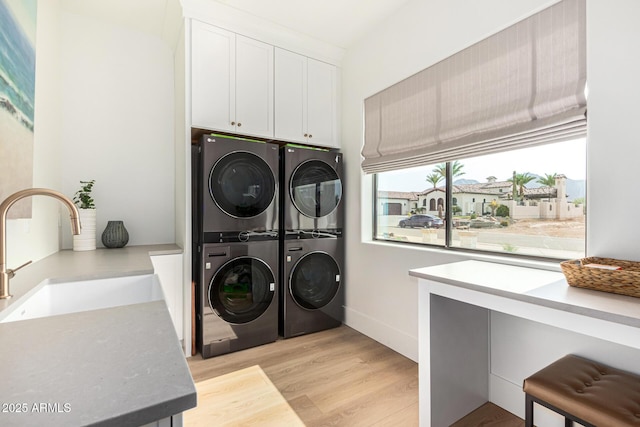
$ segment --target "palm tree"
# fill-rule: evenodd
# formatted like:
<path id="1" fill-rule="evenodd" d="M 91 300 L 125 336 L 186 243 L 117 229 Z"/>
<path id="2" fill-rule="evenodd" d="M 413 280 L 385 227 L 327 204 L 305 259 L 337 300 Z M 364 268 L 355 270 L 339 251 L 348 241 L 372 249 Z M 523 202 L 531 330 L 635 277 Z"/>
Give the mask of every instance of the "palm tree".
<path id="1" fill-rule="evenodd" d="M 551 174 L 546 174 L 545 172 L 545 176 L 537 179 L 537 182 L 547 187 L 554 187 L 555 185 L 555 178 L 556 174 L 555 173 Z"/>
<path id="2" fill-rule="evenodd" d="M 519 197 L 522 198 L 524 197 L 524 191 L 525 185 L 537 178 L 528 173 L 518 174 L 514 172 L 514 178 L 508 179 L 509 182 L 513 182 L 519 189 Z M 515 200 L 515 195 L 514 198 Z"/>
<path id="3" fill-rule="evenodd" d="M 550 174 L 546 174 L 545 172 L 545 176 L 537 179 L 537 182 L 543 185 L 543 186 L 551 188 L 551 187 L 555 187 L 556 181 L 555 176 L 556 178 L 556 173 Z M 551 196 L 549 194 L 549 199 L 547 200 L 550 200 Z"/>
<path id="4" fill-rule="evenodd" d="M 443 177 L 437 173 L 433 173 L 428 175 L 427 174 L 426 181 L 431 183 L 433 184 L 433 188 L 436 188 L 438 183 L 443 179 Z"/>
<path id="5" fill-rule="evenodd" d="M 452 179 L 465 174 L 462 170 L 465 164 L 462 164 L 457 160 L 451 163 L 452 175 Z M 433 170 L 434 173 L 439 175 L 443 178 L 446 178 L 446 163 L 442 163 L 435 166 Z"/>

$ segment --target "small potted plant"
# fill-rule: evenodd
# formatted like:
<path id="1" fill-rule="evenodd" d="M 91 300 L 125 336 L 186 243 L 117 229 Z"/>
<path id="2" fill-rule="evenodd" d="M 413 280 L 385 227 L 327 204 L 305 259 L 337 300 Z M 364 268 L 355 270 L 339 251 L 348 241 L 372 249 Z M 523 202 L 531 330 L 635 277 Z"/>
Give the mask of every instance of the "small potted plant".
<path id="1" fill-rule="evenodd" d="M 79 209 L 95 209 L 95 205 L 94 200 L 91 196 L 91 192 L 95 183 L 95 179 L 90 181 L 79 181 L 82 185 L 80 189 L 75 193 L 73 201 Z"/>
<path id="2" fill-rule="evenodd" d="M 91 195 L 95 181 L 94 179 L 89 181 L 80 181 L 81 187 L 75 194 L 73 200 L 79 211 L 81 226 L 81 234 L 73 236 L 73 251 L 87 251 L 96 249 L 96 209 L 94 200 Z"/>

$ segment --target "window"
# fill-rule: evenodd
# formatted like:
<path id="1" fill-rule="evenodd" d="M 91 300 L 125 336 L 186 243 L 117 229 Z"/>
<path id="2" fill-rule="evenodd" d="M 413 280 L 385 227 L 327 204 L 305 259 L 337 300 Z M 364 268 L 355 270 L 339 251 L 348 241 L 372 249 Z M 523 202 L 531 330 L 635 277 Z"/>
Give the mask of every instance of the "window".
<path id="1" fill-rule="evenodd" d="M 444 164 L 437 164 L 376 174 L 376 206 L 386 202 L 383 195 L 390 192 L 409 200 L 416 197 L 424 203 L 429 198 L 429 209 L 421 212 L 413 210 L 404 215 L 388 215 L 376 211 L 374 239 L 438 246 L 449 249 L 461 249 L 560 259 L 582 258 L 585 252 L 586 170 L 586 139 L 579 139 L 483 156 L 461 159 Z"/>

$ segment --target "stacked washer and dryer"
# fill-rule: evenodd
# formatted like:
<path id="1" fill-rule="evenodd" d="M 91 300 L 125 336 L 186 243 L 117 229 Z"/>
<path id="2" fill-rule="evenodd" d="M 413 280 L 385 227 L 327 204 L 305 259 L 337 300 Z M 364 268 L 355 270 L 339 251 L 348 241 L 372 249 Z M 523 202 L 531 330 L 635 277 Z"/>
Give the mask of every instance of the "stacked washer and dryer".
<path id="1" fill-rule="evenodd" d="M 287 146 L 280 148 L 279 144 L 216 134 L 202 136 L 192 152 L 193 279 L 196 284 L 196 343 L 203 359 L 275 341 L 280 336 L 287 338 L 339 326 L 343 320 L 344 292 L 342 282 L 343 260 L 342 156 L 335 152 Z"/>
<path id="2" fill-rule="evenodd" d="M 281 252 L 280 334 L 286 338 L 340 326 L 344 318 L 344 293 L 342 275 L 344 258 L 343 229 L 343 201 L 342 186 L 343 178 L 342 155 L 336 152 L 298 147 L 284 146 L 281 153 L 281 185 L 283 189 L 281 200 Z"/>
<path id="3" fill-rule="evenodd" d="M 217 135 L 204 135 L 193 152 L 192 164 L 193 230 L 194 280 L 196 284 L 196 342 L 203 359 L 275 341 L 278 337 L 278 281 L 279 223 L 278 211 L 279 145 Z"/>

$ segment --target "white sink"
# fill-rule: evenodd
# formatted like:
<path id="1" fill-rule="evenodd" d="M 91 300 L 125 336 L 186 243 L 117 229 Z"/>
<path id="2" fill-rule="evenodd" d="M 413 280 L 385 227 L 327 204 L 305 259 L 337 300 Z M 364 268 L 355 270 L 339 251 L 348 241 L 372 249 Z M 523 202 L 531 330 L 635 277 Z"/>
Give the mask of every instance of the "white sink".
<path id="1" fill-rule="evenodd" d="M 157 275 L 148 275 L 128 276 L 102 279 L 61 282 L 43 281 L 0 313 L 0 323 L 10 322 L 51 316 L 93 310 L 160 300 L 164 300 L 164 295 Z"/>

